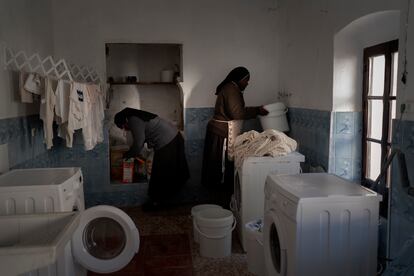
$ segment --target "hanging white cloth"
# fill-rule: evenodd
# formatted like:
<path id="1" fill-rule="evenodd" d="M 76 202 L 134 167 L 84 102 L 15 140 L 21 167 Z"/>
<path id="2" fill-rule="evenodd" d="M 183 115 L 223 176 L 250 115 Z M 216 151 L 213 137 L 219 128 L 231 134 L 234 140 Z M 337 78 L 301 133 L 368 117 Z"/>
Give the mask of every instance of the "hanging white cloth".
<path id="1" fill-rule="evenodd" d="M 39 75 L 39 74 L 34 73 L 30 73 L 26 79 L 24 86 L 24 89 L 29 92 L 34 94 L 41 95 L 42 93 L 42 83 L 41 78 Z"/>
<path id="2" fill-rule="evenodd" d="M 19 73 L 19 91 L 20 99 L 22 103 L 33 103 L 33 94 L 25 89 L 24 86 L 25 82 L 27 78 L 28 74 L 21 71 Z"/>
<path id="3" fill-rule="evenodd" d="M 90 112 L 90 102 L 87 90 L 86 84 L 74 82 L 72 82 L 70 91 L 69 104 L 68 122 L 67 131 L 67 139 L 66 143 L 68 147 L 73 147 L 73 135 L 76 130 L 81 129 L 85 127 L 87 123 L 87 118 Z"/>
<path id="4" fill-rule="evenodd" d="M 44 138 L 48 150 L 53 146 L 53 129 L 54 111 L 56 102 L 56 98 L 55 91 L 53 88 L 53 84 L 51 79 L 45 77 L 45 89 L 41 95 L 40 112 L 40 117 L 43 122 Z"/>
<path id="5" fill-rule="evenodd" d="M 240 167 L 245 159 L 250 156 L 282 156 L 296 150 L 297 146 L 297 142 L 282 132 L 272 129 L 268 129 L 260 133 L 254 131 L 250 131 L 242 134 L 237 137 L 234 144 L 235 162 L 235 167 Z"/>
<path id="6" fill-rule="evenodd" d="M 88 84 L 86 88 L 86 93 L 88 94 L 89 102 L 89 111 L 88 115 L 85 119 L 86 123 L 82 130 L 83 138 L 84 142 L 85 150 L 91 150 L 95 147 L 97 143 L 103 142 L 104 139 L 103 134 L 104 107 L 104 96 L 99 86 L 94 84 Z"/>

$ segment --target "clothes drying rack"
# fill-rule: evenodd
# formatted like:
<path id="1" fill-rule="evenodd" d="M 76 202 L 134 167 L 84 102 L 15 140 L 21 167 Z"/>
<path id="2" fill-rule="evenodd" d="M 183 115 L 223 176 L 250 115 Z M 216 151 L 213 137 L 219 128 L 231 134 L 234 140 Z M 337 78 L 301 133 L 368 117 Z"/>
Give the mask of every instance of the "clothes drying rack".
<path id="1" fill-rule="evenodd" d="M 99 75 L 93 67 L 68 63 L 63 59 L 56 60 L 50 55 L 43 58 L 37 53 L 30 55 L 28 55 L 24 50 L 16 51 L 10 48 L 4 43 L 2 45 L 4 62 L 5 68 L 14 70 L 23 71 L 29 73 L 36 73 L 42 76 L 51 77 L 55 79 L 62 79 L 68 81 L 95 83 L 99 84 L 100 80 Z"/>

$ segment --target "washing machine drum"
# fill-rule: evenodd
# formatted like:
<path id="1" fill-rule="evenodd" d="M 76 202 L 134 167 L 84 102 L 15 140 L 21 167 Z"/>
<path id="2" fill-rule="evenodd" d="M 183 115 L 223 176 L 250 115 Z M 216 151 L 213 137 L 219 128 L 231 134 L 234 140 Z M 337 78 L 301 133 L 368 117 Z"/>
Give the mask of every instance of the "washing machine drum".
<path id="1" fill-rule="evenodd" d="M 264 228 L 265 248 L 264 248 L 266 268 L 268 273 L 268 275 L 283 276 L 287 275 L 287 250 L 283 240 L 286 236 L 282 225 L 278 217 L 274 212 L 266 213 Z"/>
<path id="2" fill-rule="evenodd" d="M 72 238 L 72 253 L 77 262 L 88 270 L 98 273 L 109 273 L 117 271 L 125 267 L 139 250 L 139 233 L 133 221 L 126 213 L 119 209 L 111 206 L 99 205 L 88 209 L 82 212 L 79 225 Z"/>

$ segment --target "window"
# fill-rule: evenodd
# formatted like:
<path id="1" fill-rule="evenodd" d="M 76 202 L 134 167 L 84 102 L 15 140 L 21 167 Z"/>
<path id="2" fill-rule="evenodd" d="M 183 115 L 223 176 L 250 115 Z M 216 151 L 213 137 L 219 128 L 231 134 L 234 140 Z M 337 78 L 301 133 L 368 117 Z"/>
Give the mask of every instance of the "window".
<path id="1" fill-rule="evenodd" d="M 363 156 L 362 181 L 363 185 L 371 187 L 382 170 L 383 160 L 389 155 L 391 150 L 392 128 L 392 121 L 396 116 L 397 73 L 398 65 L 398 40 L 395 40 L 370 47 L 364 49 L 363 101 L 364 118 L 363 131 Z M 378 186 L 373 188 L 384 196 L 380 210 L 381 215 L 386 216 L 387 210 L 388 189 L 390 184 L 390 168 L 387 173 Z"/>

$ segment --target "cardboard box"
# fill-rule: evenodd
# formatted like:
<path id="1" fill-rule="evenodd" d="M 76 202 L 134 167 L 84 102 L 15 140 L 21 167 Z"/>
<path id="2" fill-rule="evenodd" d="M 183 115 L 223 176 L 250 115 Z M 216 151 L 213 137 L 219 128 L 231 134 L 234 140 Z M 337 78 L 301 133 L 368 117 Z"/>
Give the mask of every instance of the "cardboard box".
<path id="1" fill-rule="evenodd" d="M 124 145 L 119 145 L 121 146 L 115 146 L 111 147 L 110 154 L 110 164 L 111 180 L 122 181 L 123 177 L 123 154 L 128 151 L 129 147 Z"/>

